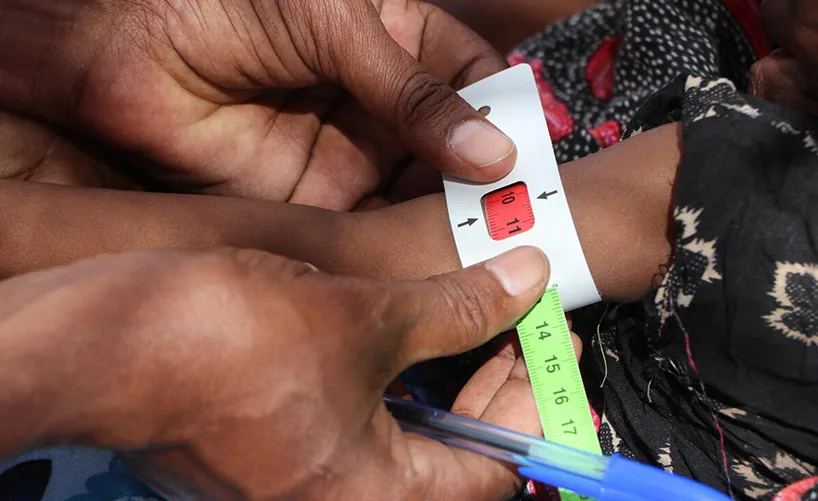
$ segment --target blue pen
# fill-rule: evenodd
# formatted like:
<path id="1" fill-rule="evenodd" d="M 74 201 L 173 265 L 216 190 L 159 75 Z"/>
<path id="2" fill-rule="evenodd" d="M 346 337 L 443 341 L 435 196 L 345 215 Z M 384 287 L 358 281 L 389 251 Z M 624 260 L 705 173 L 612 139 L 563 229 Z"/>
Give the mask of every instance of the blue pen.
<path id="1" fill-rule="evenodd" d="M 599 501 L 730 501 L 725 494 L 686 478 L 615 455 L 610 457 L 587 453 L 544 440 L 405 400 L 385 395 L 384 400 L 389 410 L 405 431 L 417 433 L 450 445 L 462 448 L 516 465 L 521 476 L 559 487 Z"/>

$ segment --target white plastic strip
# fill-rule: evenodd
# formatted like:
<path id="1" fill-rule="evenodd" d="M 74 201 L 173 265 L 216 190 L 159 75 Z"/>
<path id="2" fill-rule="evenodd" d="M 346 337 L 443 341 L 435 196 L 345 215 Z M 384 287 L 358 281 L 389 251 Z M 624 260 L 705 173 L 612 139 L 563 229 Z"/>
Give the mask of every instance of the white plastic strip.
<path id="1" fill-rule="evenodd" d="M 460 95 L 476 109 L 486 106 L 491 108 L 487 118 L 515 142 L 518 152 L 516 164 L 512 172 L 501 180 L 490 184 L 475 184 L 450 176 L 444 176 L 444 185 L 450 221 L 462 266 L 466 267 L 491 258 L 513 248 L 525 245 L 536 246 L 545 252 L 551 264 L 551 276 L 549 286 L 557 286 L 564 310 L 569 311 L 601 300 L 588 267 L 573 222 L 563 189 L 532 69 L 527 65 L 518 65 L 461 90 Z M 534 217 L 534 226 L 529 230 L 501 240 L 492 239 L 482 204 L 482 196 L 522 181 L 527 186 Z"/>

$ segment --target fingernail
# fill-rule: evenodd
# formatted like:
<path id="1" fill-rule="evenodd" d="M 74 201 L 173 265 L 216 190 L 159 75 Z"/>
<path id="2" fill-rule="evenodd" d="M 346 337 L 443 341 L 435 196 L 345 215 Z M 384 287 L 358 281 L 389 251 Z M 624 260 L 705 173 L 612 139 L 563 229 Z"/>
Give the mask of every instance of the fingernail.
<path id="1" fill-rule="evenodd" d="M 547 258 L 541 250 L 535 247 L 519 247 L 494 258 L 485 263 L 486 269 L 493 273 L 506 291 L 512 296 L 520 296 L 548 280 L 550 268 Z"/>
<path id="2" fill-rule="evenodd" d="M 456 128 L 450 139 L 450 143 L 456 155 L 464 161 L 477 167 L 485 167 L 493 165 L 511 155 L 515 148 L 513 142 L 499 130 L 484 122 L 473 120 L 464 123 Z"/>

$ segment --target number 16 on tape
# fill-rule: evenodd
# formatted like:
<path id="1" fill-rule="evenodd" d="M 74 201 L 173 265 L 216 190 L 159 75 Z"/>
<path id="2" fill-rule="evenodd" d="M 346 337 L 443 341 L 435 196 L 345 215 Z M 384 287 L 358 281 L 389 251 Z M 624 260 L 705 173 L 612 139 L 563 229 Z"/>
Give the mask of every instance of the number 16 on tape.
<path id="1" fill-rule="evenodd" d="M 585 451 L 600 454 L 600 448 L 566 320 L 556 287 L 551 287 L 529 313 L 518 322 L 517 329 L 534 394 L 545 438 L 553 442 Z M 588 498 L 560 489 L 560 496 L 563 501 L 587 500 Z"/>

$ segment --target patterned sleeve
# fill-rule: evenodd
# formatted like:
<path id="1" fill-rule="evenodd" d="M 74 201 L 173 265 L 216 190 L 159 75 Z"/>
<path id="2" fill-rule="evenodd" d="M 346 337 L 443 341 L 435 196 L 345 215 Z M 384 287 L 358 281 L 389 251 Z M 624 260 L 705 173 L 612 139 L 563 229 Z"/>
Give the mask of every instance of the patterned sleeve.
<path id="1" fill-rule="evenodd" d="M 626 137 L 671 121 L 683 121 L 683 158 L 676 185 L 674 211 L 676 242 L 673 263 L 645 309 L 625 306 L 604 321 L 598 366 L 605 378 L 605 409 L 600 436 L 604 448 L 695 478 L 734 495 L 737 499 L 818 500 L 818 191 L 818 118 L 737 93 L 730 80 L 682 76 L 654 97 L 637 114 L 626 131 Z"/>

